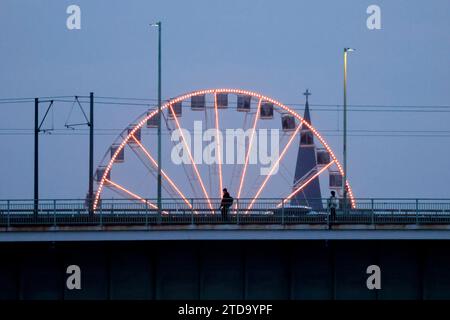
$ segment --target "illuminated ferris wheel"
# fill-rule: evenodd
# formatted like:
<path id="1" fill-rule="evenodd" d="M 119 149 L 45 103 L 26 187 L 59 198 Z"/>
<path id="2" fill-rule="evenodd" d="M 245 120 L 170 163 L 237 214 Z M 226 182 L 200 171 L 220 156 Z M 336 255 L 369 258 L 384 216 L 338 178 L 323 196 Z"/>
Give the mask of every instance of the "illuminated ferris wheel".
<path id="1" fill-rule="evenodd" d="M 217 209 L 217 202 L 222 197 L 222 188 L 227 188 L 235 199 L 247 199 L 241 210 L 247 213 L 256 205 L 258 199 L 276 198 L 281 199 L 280 204 L 289 202 L 301 195 L 310 184 L 321 180 L 322 189 L 334 190 L 340 195 L 343 188 L 343 169 L 331 148 L 317 130 L 293 109 L 269 97 L 250 91 L 235 89 L 207 89 L 184 94 L 170 100 L 162 105 L 160 115 L 157 108 L 148 110 L 125 128 L 108 149 L 96 171 L 97 190 L 95 194 L 94 210 L 103 198 L 117 197 L 136 200 L 153 209 L 158 209 L 156 200 L 158 167 L 157 156 L 158 149 L 157 138 L 158 117 L 162 116 L 162 155 L 161 169 L 163 198 L 178 202 L 187 208 L 192 208 L 192 199 L 203 199 L 206 209 L 214 213 Z M 309 147 L 314 151 L 314 165 L 303 176 L 297 177 L 294 172 L 299 147 Z M 350 204 L 354 207 L 355 202 L 351 186 L 346 182 Z"/>

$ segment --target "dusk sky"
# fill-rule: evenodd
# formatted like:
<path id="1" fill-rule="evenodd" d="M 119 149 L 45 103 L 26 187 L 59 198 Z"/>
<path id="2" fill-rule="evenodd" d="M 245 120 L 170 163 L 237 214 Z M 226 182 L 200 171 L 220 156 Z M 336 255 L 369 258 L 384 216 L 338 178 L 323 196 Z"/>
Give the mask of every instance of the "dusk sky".
<path id="1" fill-rule="evenodd" d="M 96 96 L 157 98 L 157 31 L 148 24 L 160 20 L 163 25 L 162 95 L 164 100 L 197 89 L 228 87 L 256 91 L 298 109 L 302 114 L 303 92 L 309 87 L 312 122 L 342 161 L 342 111 L 343 95 L 343 47 L 357 48 L 348 59 L 348 144 L 348 177 L 356 197 L 417 198 L 449 198 L 450 167 L 450 0 L 418 1 L 353 0 L 349 1 L 119 1 L 81 0 L 63 1 L 0 0 L 0 99 L 32 97 L 88 95 L 92 91 Z M 88 186 L 88 139 L 86 127 L 80 127 L 77 131 L 63 130 L 71 107 L 70 103 L 57 102 L 44 125 L 45 129 L 54 126 L 58 131 L 40 136 L 40 197 L 45 198 L 84 198 Z M 0 198 L 32 199 L 33 195 L 33 147 L 34 103 L 0 103 Z M 96 129 L 94 166 L 98 165 L 120 131 L 146 111 L 147 107 L 95 104 Z M 81 30 L 68 30 L 66 7 L 76 3 L 81 9 Z M 381 8 L 381 30 L 368 30 L 366 8 L 373 3 Z M 122 181 L 137 188 L 142 184 L 127 180 L 134 175 L 122 172 Z M 222 127 L 237 127 L 231 118 Z M 278 180 L 269 187 L 275 190 L 283 183 Z M 130 168 L 137 177 L 141 168 Z M 41 116 L 45 111 L 46 103 L 40 107 Z M 72 121 L 80 119 L 74 110 Z"/>

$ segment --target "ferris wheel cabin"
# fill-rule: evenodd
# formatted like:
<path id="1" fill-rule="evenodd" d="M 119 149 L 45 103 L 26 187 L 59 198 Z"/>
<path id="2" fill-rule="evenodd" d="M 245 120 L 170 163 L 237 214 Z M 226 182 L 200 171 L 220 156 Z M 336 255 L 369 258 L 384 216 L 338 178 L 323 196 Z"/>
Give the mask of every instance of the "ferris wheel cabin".
<path id="1" fill-rule="evenodd" d="M 168 117 L 171 119 L 175 118 L 174 117 L 175 115 L 178 119 L 178 117 L 181 117 L 182 113 L 182 102 L 172 103 L 172 108 L 168 108 Z"/>
<path id="2" fill-rule="evenodd" d="M 155 115 L 147 120 L 147 125 L 146 123 L 147 128 L 157 128 L 158 126 L 159 116 L 160 116 L 157 112 Z M 151 111 L 147 113 L 147 117 L 151 112 L 153 111 Z"/>
<path id="3" fill-rule="evenodd" d="M 99 166 L 96 171 L 95 178 L 97 182 L 100 182 L 102 178 L 106 171 L 106 166 Z M 108 171 L 107 176 L 106 174 L 106 179 L 109 180 L 110 180 L 111 171 Z"/>
<path id="4" fill-rule="evenodd" d="M 195 111 L 200 111 L 204 110 L 206 106 L 206 102 L 205 95 L 195 95 L 191 97 L 191 109 Z"/>
<path id="5" fill-rule="evenodd" d="M 237 98 L 237 111 L 244 112 L 248 112 L 250 111 L 251 103 L 251 96 L 245 95 L 238 95 Z"/>
<path id="6" fill-rule="evenodd" d="M 216 103 L 218 108 L 227 108 L 228 106 L 228 94 L 224 93 L 220 93 L 216 94 Z"/>
<path id="7" fill-rule="evenodd" d="M 129 144 L 135 144 L 137 143 L 136 140 L 139 142 L 141 142 L 141 128 L 139 128 L 134 132 L 133 137 L 131 137 L 128 141 Z M 130 126 L 127 131 L 129 135 L 135 127 L 136 126 Z M 132 138 L 134 137 L 135 139 Z"/>
<path id="8" fill-rule="evenodd" d="M 267 102 L 262 102 L 260 108 L 260 118 L 263 119 L 272 119 L 274 114 L 274 108 L 273 103 Z"/>
<path id="9" fill-rule="evenodd" d="M 120 163 L 124 162 L 124 148 L 122 148 L 118 153 L 115 159 L 114 160 L 115 163 Z M 110 153 L 111 159 L 112 159 L 117 150 L 120 148 L 120 144 L 114 144 L 111 146 Z"/>
<path id="10" fill-rule="evenodd" d="M 343 178 L 340 172 L 338 171 L 330 171 L 329 174 L 329 185 L 330 189 L 339 190 L 341 190 L 343 186 Z"/>
<path id="11" fill-rule="evenodd" d="M 312 147 L 316 146 L 314 144 L 313 134 L 309 129 L 307 130 L 302 129 L 300 135 L 300 146 L 304 147 L 307 146 Z"/>
<path id="12" fill-rule="evenodd" d="M 320 166 L 324 166 L 330 163 L 330 155 L 328 151 L 324 148 L 317 148 L 316 154 L 317 160 L 317 165 Z"/>
<path id="13" fill-rule="evenodd" d="M 295 117 L 289 114 L 283 114 L 281 117 L 282 126 L 282 130 L 285 131 L 294 131 L 296 128 Z"/>

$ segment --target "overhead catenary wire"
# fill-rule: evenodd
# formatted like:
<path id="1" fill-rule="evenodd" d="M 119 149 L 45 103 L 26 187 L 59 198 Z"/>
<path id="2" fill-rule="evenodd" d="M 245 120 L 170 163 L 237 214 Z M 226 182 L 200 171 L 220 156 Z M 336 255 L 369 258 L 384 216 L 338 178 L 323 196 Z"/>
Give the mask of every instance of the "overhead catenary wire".
<path id="1" fill-rule="evenodd" d="M 416 111 L 437 112 L 441 110 L 446 112 L 450 112 L 450 105 L 409 105 L 387 104 L 348 104 L 349 111 L 363 111 L 361 110 L 372 112 L 382 112 L 389 111 L 402 112 L 402 109 L 409 109 L 408 112 Z M 156 107 L 157 99 L 152 98 L 118 97 L 95 96 L 95 104 L 126 106 Z M 80 102 L 85 103 L 89 102 L 88 96 L 72 95 L 74 96 L 59 96 L 39 97 L 39 99 L 52 99 L 56 102 L 60 102 L 73 103 L 73 100 L 67 100 L 67 98 L 74 98 L 78 97 Z M 335 112 L 337 108 L 341 108 L 342 104 L 329 104 L 319 103 L 317 104 L 309 104 L 313 111 L 331 111 Z M 19 103 L 34 102 L 34 98 L 0 98 L 0 104 Z M 304 103 L 297 103 L 283 103 L 286 105 L 291 107 L 292 110 L 304 109 Z M 214 108 L 214 101 L 206 100 L 206 107 Z M 128 101 L 147 101 L 147 103 L 127 102 Z M 166 99 L 162 101 L 170 101 L 170 99 Z"/>
<path id="2" fill-rule="evenodd" d="M 450 113 L 450 106 L 422 106 L 422 109 L 418 109 L 420 106 L 411 106 L 409 107 L 415 109 L 401 109 L 407 106 L 398 106 L 394 105 L 388 106 L 379 106 L 379 108 L 384 108 L 386 109 L 362 109 L 363 106 L 353 105 L 348 105 L 347 110 L 351 112 L 386 113 L 384 112 L 393 113 L 436 113 L 440 114 L 445 113 Z M 150 108 L 156 108 L 156 106 L 152 104 L 142 103 L 129 103 L 119 102 L 97 101 L 94 104 L 103 105 L 128 107 L 132 106 Z M 338 109 L 341 105 L 314 105 L 310 104 L 310 107 L 320 106 L 312 109 L 311 112 L 332 112 L 341 111 Z M 291 107 L 293 104 L 286 104 L 294 111 L 298 111 L 300 112 L 304 110 L 304 106 L 296 108 L 297 107 Z M 24 101 L 13 101 L 9 102 L 0 102 L 0 104 L 13 104 L 24 103 Z M 53 102 L 73 103 L 73 100 L 58 100 L 58 99 Z M 212 109 L 215 108 L 210 105 L 206 105 L 205 108 Z M 88 103 L 88 101 L 79 101 L 82 103 Z"/>
<path id="3" fill-rule="evenodd" d="M 372 133 L 417 133 L 415 134 L 423 133 L 430 133 L 434 134 L 439 133 L 449 133 L 450 135 L 450 130 L 390 130 L 381 130 L 359 129 L 351 129 L 347 131 L 349 132 Z M 115 128 L 96 128 L 95 132 L 109 131 L 111 133 L 117 133 L 117 134 L 121 133 L 125 129 Z M 31 133 L 35 132 L 33 129 L 25 128 L 0 128 L 0 134 L 2 130 L 3 131 L 28 131 Z M 342 132 L 342 130 L 332 129 L 321 129 L 320 132 Z M 148 128 L 144 128 L 146 134 L 156 134 L 156 132 L 152 132 L 152 129 Z M 90 129 L 78 129 L 75 131 L 83 131 L 88 132 Z M 59 130 L 60 131 L 68 131 L 62 127 L 61 129 L 54 129 L 55 132 Z M 168 132 L 164 133 L 165 132 L 161 133 L 168 135 Z M 74 132 L 73 130 L 68 132 Z"/>
<path id="4" fill-rule="evenodd" d="M 352 107 L 388 107 L 411 108 L 445 108 L 450 109 L 450 105 L 394 105 L 388 104 L 390 105 L 374 104 L 347 104 L 347 106 Z M 158 101 L 154 98 L 136 98 L 114 97 L 96 97 L 97 99 L 122 100 L 128 100 L 151 101 Z M 309 106 L 324 106 L 328 107 L 333 106 L 337 106 L 342 107 L 342 104 L 309 104 Z M 304 108 L 304 103 L 300 103 L 284 103 L 285 105 L 292 106 L 303 106 Z M 206 100 L 206 104 L 213 104 L 215 101 Z M 168 101 L 171 99 L 167 99 L 164 101 Z"/>
<path id="5" fill-rule="evenodd" d="M 33 97 L 25 97 L 7 98 L 0 98 L 0 102 L 17 101 L 34 101 L 35 98 L 42 99 L 51 99 L 68 98 L 72 98 L 76 96 L 74 95 L 72 96 L 51 96 Z M 90 96 L 79 96 L 77 97 L 87 98 Z"/>
<path id="6" fill-rule="evenodd" d="M 450 105 L 393 105 L 356 104 L 352 105 L 348 105 L 348 110 L 354 112 L 385 113 L 389 113 L 396 112 L 414 114 L 419 113 L 450 113 Z M 350 130 L 352 136 L 371 137 L 444 137 L 450 136 L 450 130 L 366 130 Z M 100 96 L 96 96 L 96 104 L 103 106 L 116 106 L 131 107 L 129 106 L 144 107 L 149 110 L 157 107 L 154 103 L 157 99 L 148 98 L 126 97 Z M 72 95 L 74 96 L 66 96 L 40 97 L 40 99 L 53 99 L 41 102 L 48 102 L 71 103 L 72 107 L 75 101 L 79 103 L 88 103 L 87 96 Z M 313 112 L 339 112 L 342 105 L 338 104 L 309 104 Z M 23 128 L 0 128 L 0 135 L 24 135 L 33 134 L 33 130 Z M 31 98 L 18 97 L 20 98 L 0 98 L 0 104 L 4 105 L 6 104 L 29 103 L 35 100 Z M 69 133 L 62 131 L 66 129 L 55 129 L 51 131 L 53 135 L 86 135 L 88 129 L 81 129 L 73 130 Z M 96 135 L 116 135 L 124 129 L 103 128 L 94 130 Z M 304 103 L 285 103 L 295 111 L 303 111 Z M 326 130 L 320 130 L 327 136 L 339 136 L 340 130 Z M 213 102 L 206 101 L 205 108 L 214 108 Z M 157 134 L 150 131 L 144 134 L 151 135 Z M 300 106 L 298 109 L 292 106 Z M 230 105 L 229 109 L 234 109 Z M 147 103 L 139 102 L 143 101 Z"/>
<path id="7" fill-rule="evenodd" d="M 358 137 L 404 137 L 409 138 L 413 137 L 424 138 L 450 138 L 450 132 L 441 134 L 437 133 L 425 134 L 427 133 L 405 133 L 399 132 L 395 133 L 384 133 L 381 131 L 373 133 L 350 133 L 349 136 Z M 81 130 L 61 130 L 64 132 L 58 132 L 58 128 L 46 133 L 51 135 L 58 136 L 86 136 L 90 134 L 87 132 L 77 132 Z M 17 132 L 12 131 L 8 132 L 7 129 L 0 129 L 0 136 L 29 136 L 35 134 L 32 132 L 25 132 L 21 131 Z M 98 136 L 116 136 L 120 133 L 114 132 L 96 132 L 95 135 Z M 341 137 L 343 134 L 335 133 L 323 133 L 322 135 L 326 137 Z M 147 136 L 156 136 L 156 133 L 147 132 L 143 132 L 142 135 Z M 162 133 L 163 136 L 169 136 L 169 133 Z"/>

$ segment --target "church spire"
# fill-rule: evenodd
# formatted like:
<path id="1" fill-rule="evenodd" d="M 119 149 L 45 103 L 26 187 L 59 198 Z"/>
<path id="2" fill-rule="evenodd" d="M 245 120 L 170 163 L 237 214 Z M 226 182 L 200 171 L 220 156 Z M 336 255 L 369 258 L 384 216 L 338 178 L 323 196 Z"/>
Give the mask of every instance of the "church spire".
<path id="1" fill-rule="evenodd" d="M 313 134 L 310 129 L 304 126 L 300 133 L 299 145 L 296 164 L 295 174 L 293 184 L 293 188 L 294 188 L 304 182 L 316 172 L 317 172 L 317 166 L 316 151 Z M 323 206 L 321 198 L 320 180 L 316 177 L 300 192 L 295 195 L 291 200 L 291 205 L 304 205 L 312 207 L 315 210 L 323 210 Z M 303 118 L 307 122 L 311 124 L 309 105 L 308 99 L 311 94 L 308 88 L 303 94 L 305 95 L 306 99 L 304 114 Z"/>
<path id="2" fill-rule="evenodd" d="M 307 90 L 303 93 L 306 97 L 306 104 L 308 104 L 308 99 L 309 95 L 311 95 L 311 93 L 309 91 L 309 89 L 305 89 Z"/>
<path id="3" fill-rule="evenodd" d="M 309 106 L 308 97 L 312 94 L 309 91 L 309 89 L 305 89 L 307 90 L 302 94 L 305 95 L 306 99 L 304 114 L 304 119 L 309 123 L 311 123 L 311 120 Z"/>

